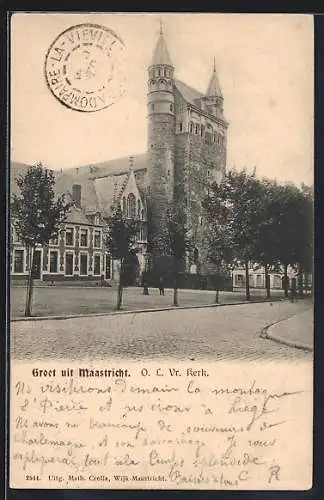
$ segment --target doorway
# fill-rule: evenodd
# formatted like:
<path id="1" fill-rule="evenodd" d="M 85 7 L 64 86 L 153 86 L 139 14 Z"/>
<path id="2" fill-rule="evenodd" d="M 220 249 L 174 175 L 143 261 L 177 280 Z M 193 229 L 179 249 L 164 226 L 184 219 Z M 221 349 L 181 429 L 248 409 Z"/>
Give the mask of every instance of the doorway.
<path id="1" fill-rule="evenodd" d="M 41 250 L 34 250 L 34 260 L 32 274 L 32 278 L 35 279 L 41 279 Z"/>

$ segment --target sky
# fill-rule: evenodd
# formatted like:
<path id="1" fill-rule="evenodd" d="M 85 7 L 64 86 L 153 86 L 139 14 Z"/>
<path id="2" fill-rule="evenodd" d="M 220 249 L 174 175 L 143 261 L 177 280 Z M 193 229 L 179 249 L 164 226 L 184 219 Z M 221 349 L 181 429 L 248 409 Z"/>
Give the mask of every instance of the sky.
<path id="1" fill-rule="evenodd" d="M 278 14 L 101 14 L 15 13 L 11 19 L 11 159 L 30 164 L 40 161 L 49 168 L 58 169 L 90 164 L 145 152 L 147 147 L 146 93 L 147 89 L 147 70 L 159 33 L 161 18 L 164 26 L 164 35 L 175 70 L 175 77 L 202 92 L 206 91 L 215 56 L 218 75 L 223 92 L 225 116 L 229 122 L 227 167 L 255 169 L 258 176 L 276 179 L 280 182 L 313 184 L 313 77 L 313 20 L 312 15 Z M 114 79 L 124 85 L 124 92 L 109 108 L 92 113 L 77 112 L 62 105 L 47 88 L 44 73 L 45 56 L 51 44 L 60 33 L 71 26 L 86 22 L 102 25 L 113 30 L 124 41 L 124 50 L 116 64 Z"/>

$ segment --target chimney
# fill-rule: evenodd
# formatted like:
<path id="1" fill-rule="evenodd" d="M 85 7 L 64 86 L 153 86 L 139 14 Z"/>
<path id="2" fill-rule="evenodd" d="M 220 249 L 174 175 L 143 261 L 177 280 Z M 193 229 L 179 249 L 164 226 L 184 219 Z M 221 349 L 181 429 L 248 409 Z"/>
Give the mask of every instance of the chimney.
<path id="1" fill-rule="evenodd" d="M 72 195 L 73 203 L 74 201 L 76 207 L 81 208 L 81 185 L 77 184 L 73 184 L 72 189 Z"/>

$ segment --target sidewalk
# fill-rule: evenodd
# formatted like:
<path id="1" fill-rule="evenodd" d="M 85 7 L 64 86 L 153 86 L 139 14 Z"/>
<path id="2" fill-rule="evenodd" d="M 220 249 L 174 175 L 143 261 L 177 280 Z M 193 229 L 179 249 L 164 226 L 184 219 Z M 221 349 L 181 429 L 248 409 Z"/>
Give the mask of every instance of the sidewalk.
<path id="1" fill-rule="evenodd" d="M 314 320 L 313 308 L 309 307 L 306 311 L 300 312 L 286 319 L 282 320 L 267 327 L 263 330 L 261 335 L 264 337 L 285 345 L 310 351 L 313 351 L 313 342 Z"/>

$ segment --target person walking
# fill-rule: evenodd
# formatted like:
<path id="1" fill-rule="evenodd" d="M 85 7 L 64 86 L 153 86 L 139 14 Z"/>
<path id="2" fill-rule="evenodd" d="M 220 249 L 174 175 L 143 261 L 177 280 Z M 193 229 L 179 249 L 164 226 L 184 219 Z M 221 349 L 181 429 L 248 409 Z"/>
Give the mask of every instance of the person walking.
<path id="1" fill-rule="evenodd" d="M 160 295 L 163 295 L 164 297 L 164 281 L 162 275 L 159 279 L 159 291 Z"/>

